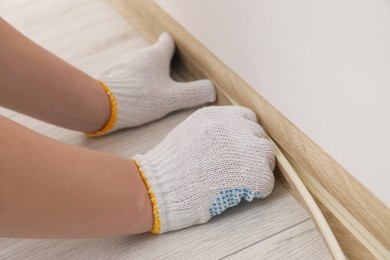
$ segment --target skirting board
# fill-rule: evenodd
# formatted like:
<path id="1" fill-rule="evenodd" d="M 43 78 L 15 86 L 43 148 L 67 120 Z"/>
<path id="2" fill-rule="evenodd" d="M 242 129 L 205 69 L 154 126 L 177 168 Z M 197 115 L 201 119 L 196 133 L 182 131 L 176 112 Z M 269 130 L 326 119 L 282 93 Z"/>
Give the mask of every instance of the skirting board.
<path id="1" fill-rule="evenodd" d="M 213 81 L 218 91 L 219 104 L 227 104 L 232 103 L 247 107 L 255 111 L 261 124 L 277 145 L 282 148 L 297 172 L 320 206 L 345 253 L 351 258 L 362 259 L 390 259 L 390 227 L 389 223 L 390 215 L 390 210 L 332 158 L 277 110 L 233 71 L 217 58 L 152 0 L 109 0 L 140 32 L 149 41 L 154 42 L 162 31 L 168 31 L 176 41 L 177 49 L 175 60 L 181 66 L 176 66 L 185 78 L 189 70 L 199 78 L 207 78 Z M 289 188 L 294 192 L 294 187 Z"/>

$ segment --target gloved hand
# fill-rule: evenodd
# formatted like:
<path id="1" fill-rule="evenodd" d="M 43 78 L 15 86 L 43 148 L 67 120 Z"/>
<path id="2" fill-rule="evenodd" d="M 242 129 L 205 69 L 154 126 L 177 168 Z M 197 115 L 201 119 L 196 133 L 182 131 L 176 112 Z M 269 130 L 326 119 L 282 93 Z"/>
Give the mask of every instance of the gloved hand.
<path id="1" fill-rule="evenodd" d="M 99 78 L 101 83 L 109 95 L 111 106 L 111 116 L 105 127 L 99 131 L 92 133 L 86 133 L 90 136 L 99 136 L 124 128 L 138 126 L 160 118 L 176 110 L 196 106 L 215 101 L 216 93 L 212 83 L 208 80 L 202 80 L 185 83 L 172 80 L 170 76 L 170 64 L 175 48 L 174 41 L 168 33 L 163 33 L 154 45 L 129 55 L 123 57 L 114 65 L 103 73 Z"/>
<path id="2" fill-rule="evenodd" d="M 216 106 L 203 108 L 195 112 L 169 133 L 163 141 L 153 149 L 143 155 L 137 154 L 132 158 L 138 167 L 149 192 L 153 206 L 154 222 L 153 233 L 162 233 L 187 227 L 206 222 L 211 218 L 221 213 L 226 209 L 236 205 L 243 199 L 251 201 L 255 198 L 263 198 L 270 194 L 274 185 L 273 171 L 275 164 L 272 145 L 265 136 L 264 130 L 257 123 L 255 114 L 249 109 L 236 106 L 230 106 L 222 107 Z"/>

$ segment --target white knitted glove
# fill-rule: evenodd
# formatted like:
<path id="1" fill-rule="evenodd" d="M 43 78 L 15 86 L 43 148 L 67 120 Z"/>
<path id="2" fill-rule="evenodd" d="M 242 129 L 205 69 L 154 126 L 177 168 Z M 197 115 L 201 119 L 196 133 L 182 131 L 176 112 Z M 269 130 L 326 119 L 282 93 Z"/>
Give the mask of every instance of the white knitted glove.
<path id="1" fill-rule="evenodd" d="M 184 83 L 172 80 L 170 76 L 170 62 L 175 50 L 175 45 L 173 40 L 168 33 L 163 33 L 154 45 L 123 57 L 114 65 L 103 73 L 99 78 L 100 82 L 107 92 L 110 98 L 111 108 L 111 116 L 105 127 L 101 130 L 93 133 L 87 133 L 91 136 L 99 136 L 124 128 L 138 126 L 160 118 L 176 110 L 196 106 L 215 101 L 216 95 L 213 85 L 210 80 L 202 80 Z"/>
<path id="2" fill-rule="evenodd" d="M 143 155 L 138 154 L 133 157 L 148 188 L 153 206 L 154 222 L 153 233 L 162 233 L 187 227 L 206 222 L 211 218 L 221 213 L 229 207 L 235 206 L 243 199 L 251 201 L 255 198 L 263 198 L 270 194 L 274 185 L 273 171 L 275 164 L 272 146 L 266 137 L 263 129 L 256 122 L 256 116 L 252 111 L 246 108 L 235 106 L 228 106 L 224 107 L 206 107 L 195 112 L 168 134 L 164 140 L 152 150 Z"/>

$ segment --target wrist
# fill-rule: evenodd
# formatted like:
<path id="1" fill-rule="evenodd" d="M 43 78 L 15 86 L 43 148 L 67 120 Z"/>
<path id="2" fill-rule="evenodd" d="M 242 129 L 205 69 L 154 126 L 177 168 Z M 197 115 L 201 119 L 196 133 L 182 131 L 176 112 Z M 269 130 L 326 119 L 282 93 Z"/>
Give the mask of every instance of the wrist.
<path id="1" fill-rule="evenodd" d="M 157 234 L 161 232 L 161 222 L 160 217 L 159 206 L 158 201 L 149 181 L 147 176 L 145 173 L 144 168 L 142 168 L 141 164 L 134 158 L 132 158 L 132 163 L 136 166 L 142 180 L 147 191 L 148 197 L 149 205 L 151 205 L 152 221 L 151 229 L 149 229 L 151 233 Z"/>
<path id="2" fill-rule="evenodd" d="M 134 177 L 135 187 L 137 187 L 138 200 L 137 206 L 139 214 L 138 215 L 140 216 L 138 221 L 138 225 L 137 225 L 141 232 L 147 232 L 152 230 L 154 225 L 153 211 L 153 207 L 151 202 L 151 198 L 149 192 L 149 190 L 140 172 L 138 167 L 134 161 L 130 160 L 131 172 L 135 172 Z"/>
<path id="3" fill-rule="evenodd" d="M 98 130 L 87 132 L 86 133 L 87 136 L 92 137 L 102 136 L 106 134 L 111 131 L 114 127 L 116 123 L 117 119 L 117 105 L 115 97 L 113 93 L 105 83 L 101 81 L 97 81 L 99 88 L 99 95 L 97 99 L 98 101 L 96 108 L 104 108 L 102 109 L 98 109 L 94 110 L 99 113 L 100 117 L 97 121 L 99 126 Z"/>

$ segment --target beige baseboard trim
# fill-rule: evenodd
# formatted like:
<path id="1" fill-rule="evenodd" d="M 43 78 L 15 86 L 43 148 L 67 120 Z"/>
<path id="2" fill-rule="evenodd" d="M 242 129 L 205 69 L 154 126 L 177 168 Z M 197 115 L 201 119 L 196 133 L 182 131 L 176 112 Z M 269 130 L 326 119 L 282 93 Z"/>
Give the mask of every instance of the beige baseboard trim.
<path id="1" fill-rule="evenodd" d="M 349 252 L 349 257 L 353 259 L 390 259 L 390 252 L 354 217 L 330 194 L 325 190 L 323 186 L 318 183 L 313 176 L 308 173 L 302 166 L 284 151 L 283 151 L 287 159 L 292 166 L 299 174 L 302 181 L 312 194 L 332 229 L 341 236 L 348 239 L 339 240 L 345 251 Z"/>
<path id="2" fill-rule="evenodd" d="M 152 0 L 109 0 L 125 15 L 147 40 L 154 42 L 162 31 L 168 31 L 174 38 L 178 49 L 175 61 L 179 64 L 178 68 L 184 68 L 189 70 L 200 78 L 208 78 L 213 81 L 217 88 L 220 104 L 234 103 L 251 108 L 257 114 L 261 124 L 276 143 L 288 153 L 298 166 L 306 172 L 297 171 L 300 176 L 314 196 L 331 226 L 340 244 L 347 255 L 353 258 L 361 258 L 355 253 L 359 251 L 363 259 L 378 258 L 382 255 L 389 256 L 390 242 L 390 210 L 334 160 L 251 87 L 242 79 L 209 51 L 189 33 L 174 20 Z M 327 193 L 319 193 L 315 190 L 321 189 Z M 352 218 L 357 221 L 348 222 Z M 338 213 L 339 208 L 345 209 Z"/>
<path id="3" fill-rule="evenodd" d="M 304 184 L 293 167 L 291 165 L 283 153 L 272 139 L 273 138 L 269 138 L 274 147 L 275 156 L 277 161 L 276 168 L 277 176 L 281 174 L 284 183 L 297 200 L 305 207 L 311 218 L 317 227 L 324 241 L 328 248 L 330 253 L 335 260 L 339 260 L 346 259 L 343 252 L 330 227 L 328 223 L 317 204 L 312 197 Z"/>

